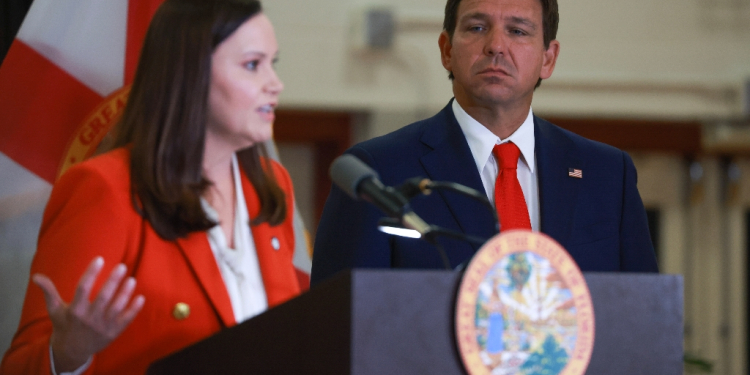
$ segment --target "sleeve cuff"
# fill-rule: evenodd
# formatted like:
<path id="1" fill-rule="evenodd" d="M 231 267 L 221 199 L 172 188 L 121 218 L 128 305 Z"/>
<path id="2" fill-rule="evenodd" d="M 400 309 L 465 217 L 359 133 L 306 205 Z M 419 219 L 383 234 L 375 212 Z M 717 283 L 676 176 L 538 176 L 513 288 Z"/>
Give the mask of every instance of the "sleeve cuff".
<path id="1" fill-rule="evenodd" d="M 52 348 L 50 344 L 49 351 L 51 370 L 52 375 L 80 375 L 88 369 L 92 362 L 93 357 L 88 358 L 87 362 L 74 371 L 70 372 L 63 372 L 58 374 L 55 369 L 55 365 Z"/>

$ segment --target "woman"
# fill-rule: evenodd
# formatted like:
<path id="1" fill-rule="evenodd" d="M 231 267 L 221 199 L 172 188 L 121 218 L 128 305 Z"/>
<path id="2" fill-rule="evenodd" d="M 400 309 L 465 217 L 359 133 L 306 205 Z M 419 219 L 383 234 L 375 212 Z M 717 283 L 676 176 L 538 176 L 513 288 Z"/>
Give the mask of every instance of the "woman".
<path id="1" fill-rule="evenodd" d="M 71 168 L 55 185 L 43 219 L 38 248 L 31 270 L 36 287 L 29 285 L 19 328 L 0 368 L 0 373 L 143 373 L 151 362 L 293 297 L 301 291 L 293 268 L 292 187 L 286 170 L 266 157 L 261 143 L 271 137 L 275 106 L 283 86 L 273 68 L 278 48 L 272 26 L 256 0 L 168 0 L 158 9 L 147 34 L 128 103 L 117 127 L 114 150 Z"/>

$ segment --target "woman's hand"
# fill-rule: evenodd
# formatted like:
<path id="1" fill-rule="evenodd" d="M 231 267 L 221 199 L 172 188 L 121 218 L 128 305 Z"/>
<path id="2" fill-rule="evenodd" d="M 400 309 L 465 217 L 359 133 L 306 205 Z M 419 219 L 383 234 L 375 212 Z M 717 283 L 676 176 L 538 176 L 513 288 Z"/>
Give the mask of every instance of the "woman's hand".
<path id="1" fill-rule="evenodd" d="M 89 298 L 91 290 L 104 263 L 102 257 L 97 257 L 90 264 L 79 280 L 73 300 L 68 304 L 62 300 L 54 284 L 48 277 L 41 274 L 33 275 L 32 280 L 43 290 L 49 315 L 53 325 L 53 330 L 50 342 L 54 357 L 55 369 L 58 373 L 72 371 L 83 365 L 93 355 L 108 346 L 132 321 L 141 309 L 145 300 L 143 296 L 139 295 L 131 299 L 136 283 L 135 278 L 129 277 L 123 282 L 126 268 L 122 263 L 116 266 L 94 300 L 90 303 Z"/>

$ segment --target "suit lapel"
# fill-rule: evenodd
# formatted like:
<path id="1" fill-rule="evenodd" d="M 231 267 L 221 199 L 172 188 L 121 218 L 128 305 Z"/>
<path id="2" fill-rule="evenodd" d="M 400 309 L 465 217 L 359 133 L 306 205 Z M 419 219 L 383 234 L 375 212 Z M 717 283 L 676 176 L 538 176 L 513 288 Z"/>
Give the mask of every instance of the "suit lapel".
<path id="1" fill-rule="evenodd" d="M 474 160 L 467 142 L 454 116 L 449 102 L 447 107 L 427 125 L 421 139 L 422 143 L 434 149 L 420 158 L 423 167 L 432 181 L 451 181 L 472 188 L 482 193 L 486 194 Z M 494 224 L 495 220 L 489 208 L 475 200 L 452 192 L 438 191 L 448 208 L 463 233 L 488 239 L 496 233 Z M 478 244 L 472 246 L 475 250 L 479 248 Z"/>
<path id="2" fill-rule="evenodd" d="M 291 262 L 294 249 L 294 241 L 293 234 L 290 228 L 285 232 L 285 226 L 290 225 L 291 219 L 279 225 L 273 227 L 266 223 L 251 227 L 253 239 L 269 308 L 277 305 L 300 293 L 297 277 Z M 247 177 L 242 172 L 242 183 L 244 195 L 250 218 L 256 217 L 260 210 L 260 203 L 257 192 Z M 293 215 L 292 200 L 287 198 L 287 215 Z M 284 191 L 291 191 L 290 187 Z"/>
<path id="3" fill-rule="evenodd" d="M 568 168 L 574 168 L 583 169 L 574 144 L 558 129 L 546 121 L 535 116 L 535 146 L 537 159 L 541 222 L 540 230 L 564 245 L 571 234 L 575 210 L 578 189 L 577 187 L 578 179 L 568 176 Z"/>
<path id="4" fill-rule="evenodd" d="M 194 273 L 205 293 L 213 306 L 225 327 L 233 326 L 236 322 L 230 299 L 224 282 L 212 251 L 210 247 L 206 233 L 201 231 L 191 233 L 185 238 L 180 238 L 176 241 L 179 248 L 183 254 Z"/>

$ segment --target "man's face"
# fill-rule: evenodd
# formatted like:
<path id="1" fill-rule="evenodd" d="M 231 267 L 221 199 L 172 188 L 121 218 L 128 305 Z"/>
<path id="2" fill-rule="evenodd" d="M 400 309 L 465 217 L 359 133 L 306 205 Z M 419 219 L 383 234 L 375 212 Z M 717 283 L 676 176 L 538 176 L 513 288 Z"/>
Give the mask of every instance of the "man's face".
<path id="1" fill-rule="evenodd" d="M 551 77 L 559 50 L 559 43 L 552 40 L 548 48 L 544 47 L 543 32 L 542 7 L 539 0 L 463 0 L 458 7 L 457 24 L 452 40 L 444 30 L 439 39 L 443 66 L 454 74 L 454 94 L 461 105 L 465 107 L 479 106 L 486 107 L 521 105 L 530 104 L 534 88 L 539 78 L 545 79 Z"/>

